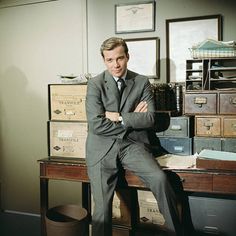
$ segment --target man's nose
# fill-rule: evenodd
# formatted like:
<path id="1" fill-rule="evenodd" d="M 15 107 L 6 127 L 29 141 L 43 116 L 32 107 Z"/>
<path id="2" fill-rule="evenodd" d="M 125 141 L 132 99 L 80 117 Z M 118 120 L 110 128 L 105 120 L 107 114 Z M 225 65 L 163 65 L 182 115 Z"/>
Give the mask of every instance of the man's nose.
<path id="1" fill-rule="evenodd" d="M 119 65 L 118 61 L 115 60 L 114 63 L 114 64 L 117 68 Z"/>

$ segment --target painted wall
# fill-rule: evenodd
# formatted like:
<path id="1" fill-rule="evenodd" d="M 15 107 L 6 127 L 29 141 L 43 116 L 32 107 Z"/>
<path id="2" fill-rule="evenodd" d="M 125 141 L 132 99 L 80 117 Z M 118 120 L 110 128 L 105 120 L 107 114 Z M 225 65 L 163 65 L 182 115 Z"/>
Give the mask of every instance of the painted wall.
<path id="1" fill-rule="evenodd" d="M 0 131 L 0 165 L 2 188 L 2 205 L 3 209 L 26 212 L 39 213 L 39 165 L 36 160 L 47 157 L 47 139 L 48 99 L 47 88 L 48 84 L 60 82 L 58 75 L 63 74 L 79 74 L 84 72 L 86 59 L 84 52 L 86 48 L 86 32 L 84 32 L 84 27 L 86 18 L 85 1 L 71 0 L 61 0 L 55 1 L 0 9 Z M 51 205 L 63 204 L 67 202 L 72 203 L 81 202 L 80 183 L 64 182 L 52 181 L 50 185 L 50 201 Z"/>
<path id="2" fill-rule="evenodd" d="M 236 27 L 235 29 L 236 16 L 235 12 L 236 6 L 236 2 L 233 0 L 223 0 L 225 1 L 217 0 L 197 0 L 199 1 L 191 0 L 156 0 L 156 28 L 155 32 L 121 34 L 115 34 L 115 24 L 114 9 L 116 4 L 144 2 L 141 0 L 88 0 L 88 68 L 91 73 L 96 74 L 104 69 L 103 63 L 99 51 L 101 43 L 107 38 L 115 35 L 121 37 L 128 39 L 131 38 L 156 37 L 160 37 L 160 60 L 161 64 L 160 69 L 160 74 L 161 78 L 158 82 L 166 82 L 166 41 L 165 20 L 168 19 L 207 15 L 220 14 L 223 16 L 223 40 L 227 41 L 230 40 L 236 40 Z"/>

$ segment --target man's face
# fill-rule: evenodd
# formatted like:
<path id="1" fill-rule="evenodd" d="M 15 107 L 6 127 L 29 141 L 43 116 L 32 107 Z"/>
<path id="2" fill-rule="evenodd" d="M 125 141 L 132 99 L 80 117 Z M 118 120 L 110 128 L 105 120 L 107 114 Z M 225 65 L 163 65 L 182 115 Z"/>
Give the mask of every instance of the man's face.
<path id="1" fill-rule="evenodd" d="M 110 74 L 116 77 L 122 77 L 125 73 L 127 69 L 127 63 L 129 59 L 129 54 L 127 55 L 125 54 L 124 49 L 122 46 L 118 46 L 112 50 L 107 50 L 103 51 L 104 58 L 104 62 Z"/>

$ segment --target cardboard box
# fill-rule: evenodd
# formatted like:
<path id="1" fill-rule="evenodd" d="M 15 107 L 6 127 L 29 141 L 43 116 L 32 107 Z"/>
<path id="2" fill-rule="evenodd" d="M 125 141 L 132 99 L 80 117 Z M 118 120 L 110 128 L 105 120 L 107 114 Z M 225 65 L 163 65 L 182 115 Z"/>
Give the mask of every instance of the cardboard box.
<path id="1" fill-rule="evenodd" d="M 128 189 L 119 189 L 117 190 L 116 190 L 113 198 L 112 209 L 112 221 L 114 225 L 121 225 L 126 227 L 130 227 L 131 225 L 131 211 L 132 213 L 131 206 L 131 201 L 134 201 L 131 194 L 132 194 L 130 190 Z M 94 206 L 93 195 L 92 197 L 92 215 Z"/>
<path id="2" fill-rule="evenodd" d="M 138 197 L 140 212 L 140 223 L 147 224 L 164 225 L 165 221 L 163 216 L 160 212 L 159 209 L 158 204 L 152 192 L 148 191 L 138 190 Z"/>
<path id="3" fill-rule="evenodd" d="M 50 120 L 61 120 L 82 121 L 86 121 L 86 115 L 85 104 L 87 88 L 87 85 L 83 85 L 75 84 L 74 85 L 68 84 L 52 84 L 50 85 L 49 86 L 49 112 Z"/>
<path id="4" fill-rule="evenodd" d="M 87 135 L 87 123 L 85 122 L 66 122 L 54 121 L 50 121 L 48 122 L 49 126 L 49 156 L 54 157 L 76 158 L 85 159 L 85 146 Z"/>

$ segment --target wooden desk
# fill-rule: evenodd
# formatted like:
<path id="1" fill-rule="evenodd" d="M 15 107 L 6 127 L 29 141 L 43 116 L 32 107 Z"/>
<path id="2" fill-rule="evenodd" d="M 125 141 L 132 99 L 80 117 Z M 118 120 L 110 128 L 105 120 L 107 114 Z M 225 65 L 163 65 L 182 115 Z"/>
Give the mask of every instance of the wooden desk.
<path id="1" fill-rule="evenodd" d="M 40 166 L 40 204 L 42 224 L 42 236 L 46 236 L 45 227 L 45 216 L 48 209 L 48 183 L 49 179 L 59 180 L 63 180 L 76 181 L 82 182 L 82 206 L 86 208 L 91 213 L 90 204 L 90 194 L 89 183 L 86 166 L 83 162 L 59 159 L 51 159 L 47 158 L 39 160 Z M 230 171 L 220 171 L 191 168 L 189 169 L 164 169 L 167 173 L 176 175 L 179 179 L 185 192 L 197 192 L 224 195 L 236 195 L 236 172 Z M 124 187 L 145 189 L 146 188 L 140 179 L 129 171 L 124 172 L 124 181 L 120 181 L 120 186 Z"/>

